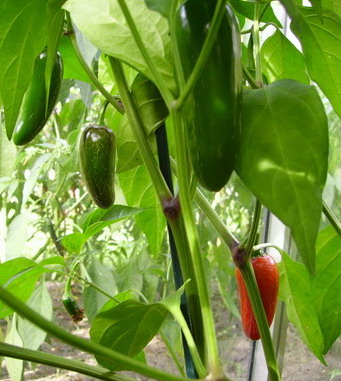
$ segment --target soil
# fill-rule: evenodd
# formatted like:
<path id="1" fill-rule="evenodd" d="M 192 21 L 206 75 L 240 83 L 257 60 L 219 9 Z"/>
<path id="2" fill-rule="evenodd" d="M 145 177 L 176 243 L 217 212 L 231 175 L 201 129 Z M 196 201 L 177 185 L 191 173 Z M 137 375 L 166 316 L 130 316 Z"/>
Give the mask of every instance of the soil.
<path id="1" fill-rule="evenodd" d="M 326 357 L 327 367 L 321 364 L 299 339 L 293 327 L 289 325 L 283 370 L 283 381 L 341 381 L 341 375 L 333 376 L 333 371 L 341 370 L 341 340 L 339 339 Z M 241 334 L 242 330 L 239 321 L 229 315 L 217 296 L 213 302 L 221 356 L 226 373 L 233 381 L 246 381 L 252 346 L 252 342 Z M 42 365 L 27 364 L 24 376 L 25 380 L 88 381 L 95 379 L 83 375 Z M 55 283 L 51 283 L 49 288 L 54 300 L 54 321 L 65 329 L 82 338 L 88 338 L 88 324 L 86 319 L 76 325 L 65 312 L 60 302 L 62 291 L 61 287 Z M 149 364 L 176 374 L 178 372 L 163 341 L 157 335 L 148 345 L 145 350 L 147 360 Z M 53 338 L 49 337 L 41 347 L 42 351 L 59 355 L 67 358 L 80 360 L 92 365 L 96 364 L 93 356 L 75 349 Z M 11 381 L 3 363 L 1 381 Z M 138 375 L 138 380 L 145 381 L 150 379 Z"/>

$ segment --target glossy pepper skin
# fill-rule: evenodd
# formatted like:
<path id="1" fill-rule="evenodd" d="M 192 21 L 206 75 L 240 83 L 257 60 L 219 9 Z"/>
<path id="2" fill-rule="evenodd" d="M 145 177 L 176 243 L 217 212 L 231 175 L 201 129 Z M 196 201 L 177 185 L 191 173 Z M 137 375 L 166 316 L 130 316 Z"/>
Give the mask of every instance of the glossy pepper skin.
<path id="1" fill-rule="evenodd" d="M 81 172 L 87 188 L 93 200 L 99 208 L 107 209 L 112 206 L 115 200 L 115 191 L 114 187 L 115 167 L 116 143 L 114 134 L 111 129 L 103 126 L 90 126 L 85 128 L 81 136 L 79 149 L 80 155 Z"/>
<path id="2" fill-rule="evenodd" d="M 46 69 L 47 56 L 47 52 L 43 51 L 35 60 L 31 82 L 24 96 L 19 115 L 12 137 L 15 144 L 20 146 L 28 143 L 34 139 L 43 128 L 49 118 L 58 99 L 63 75 L 63 65 L 61 55 L 57 51 L 55 63 L 53 67 L 49 91 L 48 104 L 46 108 L 45 67 Z"/>
<path id="3" fill-rule="evenodd" d="M 200 77 L 183 106 L 183 114 L 185 118 L 191 159 L 193 168 L 199 183 L 205 188 L 212 191 L 218 191 L 227 183 L 234 168 L 239 145 L 241 108 L 241 84 L 242 78 L 240 33 L 238 23 L 231 8 L 227 5 L 225 11 L 217 37 Z M 175 33 L 181 63 L 185 80 L 188 80 L 198 58 L 208 32 L 208 28 L 214 13 L 216 0 L 187 0 L 179 9 L 176 16 Z"/>
<path id="4" fill-rule="evenodd" d="M 273 258 L 267 255 L 252 258 L 252 264 L 263 304 L 266 314 L 269 327 L 273 320 L 276 309 L 279 285 L 279 273 L 277 265 Z M 240 298 L 240 306 L 243 328 L 246 335 L 253 340 L 258 340 L 260 336 L 247 292 L 240 270 L 236 267 L 235 271 Z"/>

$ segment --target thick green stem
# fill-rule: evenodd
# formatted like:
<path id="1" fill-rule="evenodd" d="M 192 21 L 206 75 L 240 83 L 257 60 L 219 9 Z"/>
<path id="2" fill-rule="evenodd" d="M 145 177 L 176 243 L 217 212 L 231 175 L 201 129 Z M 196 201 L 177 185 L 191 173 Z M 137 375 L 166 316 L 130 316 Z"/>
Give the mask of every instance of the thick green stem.
<path id="1" fill-rule="evenodd" d="M 38 351 L 35 351 L 4 343 L 0 342 L 0 356 L 15 358 L 35 363 L 42 364 L 75 372 L 99 379 L 109 381 L 136 381 L 136 379 L 126 376 L 118 374 L 110 374 L 107 369 L 101 367 L 89 365 L 81 361 L 69 359 L 68 358 L 46 353 Z"/>
<path id="2" fill-rule="evenodd" d="M 331 224 L 339 235 L 341 236 L 341 223 L 330 208 L 328 206 L 324 201 L 323 204 L 323 212 Z"/>
<path id="3" fill-rule="evenodd" d="M 266 315 L 255 277 L 252 267 L 249 261 L 247 261 L 244 267 L 240 269 L 247 291 L 260 335 L 262 341 L 264 353 L 268 369 L 269 375 L 271 381 L 277 381 L 281 380 L 281 378 L 274 350 L 271 336 L 268 324 Z"/>
<path id="4" fill-rule="evenodd" d="M 185 86 L 182 90 L 179 98 L 173 106 L 176 109 L 180 109 L 190 92 L 194 87 L 201 74 L 201 73 L 210 54 L 213 46 L 215 42 L 219 29 L 224 13 L 226 1 L 224 0 L 218 0 L 209 30 L 202 48 L 198 58 L 191 74 Z"/>
<path id="5" fill-rule="evenodd" d="M 68 38 L 69 37 L 73 47 L 76 55 L 82 67 L 87 74 L 89 78 L 92 83 L 101 93 L 112 106 L 118 111 L 122 114 L 124 113 L 124 109 L 118 100 L 107 91 L 100 82 L 85 61 L 78 47 L 76 37 L 72 28 L 72 25 L 69 14 L 68 16 L 69 24 Z"/>
<path id="6" fill-rule="evenodd" d="M 173 315 L 180 326 L 187 342 L 197 372 L 200 378 L 204 378 L 207 374 L 207 371 L 204 366 L 202 362 L 192 335 L 187 323 L 178 305 L 173 306 L 169 307 L 170 311 Z"/>
<path id="7" fill-rule="evenodd" d="M 137 45 L 144 60 L 152 74 L 155 82 L 157 84 L 161 94 L 166 103 L 166 104 L 170 105 L 173 100 L 173 96 L 165 84 L 160 72 L 152 59 L 149 55 L 145 47 L 134 21 L 128 8 L 126 4 L 125 0 L 118 0 L 118 2 L 131 31 L 136 44 Z"/>
<path id="8" fill-rule="evenodd" d="M 254 12 L 253 38 L 254 42 L 254 55 L 256 67 L 256 80 L 258 87 L 263 87 L 262 72 L 261 60 L 260 49 L 260 33 L 259 29 L 260 11 L 260 0 L 256 0 Z"/>
<path id="9" fill-rule="evenodd" d="M 204 269 L 203 260 L 200 250 L 200 246 L 193 213 L 188 179 L 189 167 L 188 168 L 186 138 L 183 122 L 180 114 L 172 109 L 172 116 L 173 120 L 176 145 L 176 153 L 178 168 L 178 177 L 179 185 L 180 203 L 186 229 L 195 278 L 198 289 L 198 302 L 201 308 L 203 320 L 203 329 L 205 344 L 206 363 L 213 379 L 223 377 L 223 374 L 219 358 L 218 347 L 213 316 Z"/>
<path id="10" fill-rule="evenodd" d="M 150 147 L 147 138 L 143 125 L 131 95 L 124 73 L 121 62 L 113 57 L 109 57 L 109 61 L 114 75 L 119 92 L 121 96 L 132 131 L 139 148 L 140 153 L 150 175 L 154 186 L 160 200 L 169 199 L 173 197 L 163 177 L 156 160 Z"/>
<path id="11" fill-rule="evenodd" d="M 133 359 L 118 352 L 107 348 L 99 344 L 78 337 L 66 331 L 60 327 L 44 318 L 22 302 L 11 293 L 7 291 L 4 287 L 0 286 L 0 299 L 20 315 L 49 334 L 72 346 L 80 349 L 86 352 L 102 357 L 108 361 L 120 363 L 124 368 L 160 381 L 188 381 L 188 379 L 180 376 L 176 376 L 152 367 Z"/>

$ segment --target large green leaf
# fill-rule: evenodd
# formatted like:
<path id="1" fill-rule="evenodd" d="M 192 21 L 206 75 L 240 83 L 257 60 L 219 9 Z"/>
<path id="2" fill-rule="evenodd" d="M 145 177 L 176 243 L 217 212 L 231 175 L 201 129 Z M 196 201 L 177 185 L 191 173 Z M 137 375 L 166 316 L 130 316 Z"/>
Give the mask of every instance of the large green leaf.
<path id="1" fill-rule="evenodd" d="M 34 290 L 36 282 L 42 274 L 47 270 L 43 267 L 28 259 L 21 257 L 5 262 L 0 265 L 0 284 L 6 287 L 8 291 L 13 293 L 17 298 L 24 302 L 26 302 Z M 12 313 L 12 309 L 0 301 L 0 318 L 5 317 Z"/>
<path id="2" fill-rule="evenodd" d="M 152 74 L 148 66 L 145 62 L 135 41 L 117 0 L 102 0 L 94 2 L 91 0 L 68 0 L 64 6 L 71 14 L 73 20 L 82 33 L 97 47 L 106 54 L 117 58 L 127 63 L 143 73 L 149 78 L 153 78 Z M 158 13 L 153 11 L 148 8 L 144 1 L 138 0 L 127 0 L 126 4 L 132 16 L 144 43 L 147 51 L 160 74 L 170 88 L 175 88 L 175 83 L 173 73 L 173 69 L 169 59 L 170 46 L 169 29 L 167 20 Z"/>
<path id="3" fill-rule="evenodd" d="M 270 83 L 281 79 L 290 79 L 309 84 L 310 82 L 303 56 L 301 52 L 277 29 L 276 32 L 263 43 L 261 50 L 261 58 L 263 71 Z"/>
<path id="4" fill-rule="evenodd" d="M 311 280 L 315 306 L 319 318 L 320 324 L 324 337 L 324 348 L 323 353 L 326 354 L 334 342 L 341 335 L 341 315 L 340 311 L 341 301 L 341 238 L 333 227 L 329 226 L 318 235 L 317 246 L 316 276 Z"/>
<path id="5" fill-rule="evenodd" d="M 303 265 L 292 260 L 286 253 L 282 252 L 282 261 L 280 264 L 280 298 L 285 301 L 287 309 L 287 314 L 289 319 L 295 326 L 304 342 L 321 362 L 325 364 L 323 356 L 323 338 L 317 314 L 314 305 L 314 296 L 311 287 L 309 274 Z"/>
<path id="6" fill-rule="evenodd" d="M 120 183 L 125 197 L 129 205 L 141 208 L 145 208 L 147 209 L 135 217 L 135 220 L 146 236 L 152 253 L 156 255 L 159 251 L 163 238 L 166 225 L 166 220 L 161 209 L 159 201 L 151 182 L 150 177 L 144 165 L 142 165 L 132 170 L 119 174 Z"/>
<path id="7" fill-rule="evenodd" d="M 88 274 L 90 277 L 92 282 L 105 291 L 110 295 L 113 295 L 117 293 L 116 284 L 114 277 L 113 272 L 108 266 L 103 265 L 95 256 L 87 267 Z M 89 286 L 84 289 L 83 298 L 84 303 L 84 307 L 87 317 L 91 322 L 103 305 L 108 301 L 108 297 L 101 293 L 97 291 L 94 287 Z"/>
<path id="8" fill-rule="evenodd" d="M 158 332 L 167 316 L 168 312 L 166 308 L 160 304 L 156 303 L 152 304 L 143 304 L 134 300 L 127 300 L 112 308 L 98 314 L 93 321 L 90 332 L 91 339 L 96 342 L 109 348 L 131 357 L 136 356 L 150 341 Z M 116 370 L 119 365 L 105 360 L 98 356 L 97 361 L 103 366 L 111 370 Z"/>
<path id="9" fill-rule="evenodd" d="M 314 87 L 306 85 L 290 80 L 281 80 L 261 89 L 247 91 L 244 95 L 242 118 L 242 132 L 240 152 L 237 167 L 237 172 L 243 181 L 259 200 L 290 228 L 303 260 L 309 271 L 314 272 L 315 266 L 315 244 L 318 231 L 322 207 L 322 191 L 326 180 L 328 152 L 328 130 L 327 121 L 323 105 Z"/>
<path id="10" fill-rule="evenodd" d="M 293 20 L 291 26 L 292 30 L 300 40 L 310 76 L 319 86 L 330 101 L 335 111 L 341 118 L 341 36 L 340 32 L 341 28 L 341 18 L 330 10 L 323 10 L 323 19 L 321 20 L 317 12 L 312 8 L 301 7 L 300 11 L 302 16 Z"/>
<path id="11" fill-rule="evenodd" d="M 2 0 L 0 9 L 0 92 L 3 102 L 5 114 L 6 130 L 8 138 L 10 139 L 17 119 L 24 94 L 28 87 L 32 75 L 34 60 L 46 45 L 47 27 L 48 27 L 46 5 L 46 0 Z"/>

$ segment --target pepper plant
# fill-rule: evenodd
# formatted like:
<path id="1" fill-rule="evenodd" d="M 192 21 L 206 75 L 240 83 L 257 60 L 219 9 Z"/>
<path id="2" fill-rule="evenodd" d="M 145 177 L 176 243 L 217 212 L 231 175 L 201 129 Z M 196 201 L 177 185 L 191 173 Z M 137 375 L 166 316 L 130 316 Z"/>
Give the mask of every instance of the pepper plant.
<path id="1" fill-rule="evenodd" d="M 338 302 L 340 294 L 341 223 L 322 197 L 328 171 L 328 124 L 325 107 L 331 107 L 337 118 L 341 116 L 341 7 L 334 1 L 312 0 L 307 4 L 292 0 L 271 1 L 177 0 L 48 0 L 3 0 L 0 7 L 0 86 L 2 110 L 1 118 L 8 140 L 15 143 L 18 130 L 33 138 L 41 127 L 34 125 L 26 108 L 24 124 L 21 120 L 23 106 L 37 111 L 44 125 L 51 110 L 51 89 L 55 88 L 54 64 L 60 53 L 64 67 L 64 80 L 55 111 L 41 134 L 45 137 L 37 146 L 46 153 L 32 170 L 31 186 L 17 192 L 15 214 L 22 212 L 29 197 L 47 214 L 54 204 L 58 235 L 54 225 L 48 224 L 56 253 L 29 259 L 19 254 L 0 264 L 0 318 L 26 319 L 48 334 L 94 356 L 99 365 L 94 366 L 27 348 L 0 342 L 0 355 L 76 371 L 98 379 L 128 381 L 135 378 L 121 371 L 127 370 L 161 381 L 196 379 L 216 381 L 229 380 L 221 361 L 209 288 L 205 254 L 202 250 L 196 208 L 212 226 L 224 246 L 224 255 L 219 258 L 222 268 L 232 258 L 244 287 L 242 298 L 249 298 L 257 330 L 262 341 L 269 377 L 273 381 L 281 377 L 262 300 L 267 289 L 255 276 L 250 260 L 274 246 L 280 254 L 280 295 L 286 304 L 288 316 L 313 354 L 325 365 L 324 357 L 340 334 L 341 322 Z M 96 247 L 96 238 L 109 225 L 133 217 L 146 238 L 152 255 L 159 255 L 166 234 L 171 254 L 174 287 L 165 287 L 162 297 L 149 300 L 141 293 L 128 289 L 115 293 L 98 284 L 105 271 L 105 266 L 94 261 L 91 271 L 85 265 L 85 251 Z M 81 284 L 87 294 L 85 311 L 90 327 L 90 340 L 81 339 L 47 319 L 27 304 L 37 285 L 51 274 L 65 280 L 63 303 L 74 321 L 82 320 L 84 312 L 72 296 L 71 283 Z M 254 197 L 254 210 L 248 233 L 235 234 L 214 209 L 206 196 L 227 186 L 232 170 Z M 180 362 L 169 344 L 169 350 L 180 368 L 176 374 L 147 365 L 143 352 L 145 347 L 158 332 L 167 341 L 162 329 L 169 316 L 173 316 L 182 332 L 184 360 Z M 299 253 L 297 259 L 271 243 L 260 241 L 260 220 L 265 207 L 289 228 Z M 60 185 L 38 195 L 34 184 L 39 178 L 39 167 L 47 171 L 52 163 L 59 167 Z M 34 72 L 35 59 L 45 50 L 47 58 L 36 103 L 24 104 L 30 88 L 39 89 Z M 60 196 L 82 188 L 83 196 L 71 207 L 75 230 L 70 233 L 66 220 L 67 200 L 60 206 Z M 96 107 L 87 109 L 87 97 L 83 96 L 84 104 L 70 103 L 74 89 L 85 84 L 95 93 Z M 296 45 L 289 38 L 274 9 L 287 15 Z M 76 180 L 80 170 L 97 207 Z M 16 194 L 4 179 L 2 191 L 10 201 Z M 65 148 L 60 141 L 65 141 L 72 153 L 63 164 L 59 155 Z M 21 149 L 17 158 L 36 144 L 34 139 Z M 319 233 L 322 214 L 330 225 Z M 84 130 L 91 131 L 91 141 L 84 142 Z M 118 264 L 107 252 L 105 263 Z M 82 115 L 75 124 L 76 108 Z M 82 161 L 78 165 L 78 144 Z M 340 160 L 332 163 L 340 169 Z"/>

